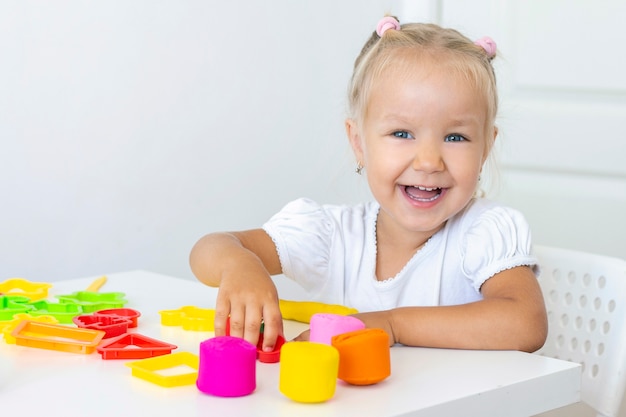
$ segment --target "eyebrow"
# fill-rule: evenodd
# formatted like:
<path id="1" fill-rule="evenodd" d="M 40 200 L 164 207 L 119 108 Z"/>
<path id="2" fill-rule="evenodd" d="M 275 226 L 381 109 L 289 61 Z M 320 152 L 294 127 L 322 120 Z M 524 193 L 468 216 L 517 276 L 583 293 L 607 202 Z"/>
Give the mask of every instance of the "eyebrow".
<path id="1" fill-rule="evenodd" d="M 479 117 L 471 116 L 463 116 L 461 117 L 456 117 L 448 120 L 446 124 L 453 127 L 471 126 L 472 125 L 480 126 L 482 123 Z M 413 118 L 414 117 L 409 116 L 405 116 L 401 114 L 395 113 L 381 115 L 380 120 L 387 123 L 411 123 Z"/>

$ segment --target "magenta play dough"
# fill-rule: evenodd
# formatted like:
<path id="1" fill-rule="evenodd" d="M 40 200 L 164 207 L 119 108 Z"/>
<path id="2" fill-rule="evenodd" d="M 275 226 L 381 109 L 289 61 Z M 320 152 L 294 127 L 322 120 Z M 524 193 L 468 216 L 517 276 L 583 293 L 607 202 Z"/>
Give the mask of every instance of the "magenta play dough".
<path id="1" fill-rule="evenodd" d="M 309 340 L 312 342 L 322 343 L 330 345 L 333 336 L 365 328 L 365 324 L 360 320 L 355 317 L 349 316 L 326 313 L 317 313 L 312 316 L 310 322 L 310 333 Z"/>
<path id="2" fill-rule="evenodd" d="M 243 339 L 229 336 L 221 336 L 212 338 L 200 343 L 198 377 L 196 383 L 197 388 L 204 393 L 222 397 L 237 397 L 251 394 L 256 389 L 256 347 Z"/>

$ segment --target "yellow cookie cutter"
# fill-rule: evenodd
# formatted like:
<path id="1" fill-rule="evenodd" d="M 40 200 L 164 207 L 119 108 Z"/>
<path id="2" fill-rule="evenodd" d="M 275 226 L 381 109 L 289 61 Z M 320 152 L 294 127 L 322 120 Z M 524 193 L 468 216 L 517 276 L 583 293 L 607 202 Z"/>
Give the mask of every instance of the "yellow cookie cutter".
<path id="1" fill-rule="evenodd" d="M 0 283 L 0 293 L 7 295 L 18 295 L 26 297 L 33 301 L 44 299 L 48 297 L 48 291 L 53 285 L 49 283 L 29 281 L 23 278 L 11 278 Z"/>
<path id="2" fill-rule="evenodd" d="M 174 387 L 194 384 L 196 382 L 199 368 L 199 356 L 188 352 L 179 352 L 170 354 L 126 363 L 132 370 L 131 374 L 134 376 L 164 387 Z M 173 372 L 178 367 L 186 367 L 185 372 L 174 373 L 170 375 L 163 374 L 168 371 Z M 193 370 L 189 373 L 189 367 Z"/>
<path id="3" fill-rule="evenodd" d="M 176 310 L 163 310 L 159 311 L 161 318 L 161 324 L 165 326 L 182 326 L 183 330 L 198 331 L 214 331 L 215 309 L 206 309 L 193 306 L 184 306 Z"/>

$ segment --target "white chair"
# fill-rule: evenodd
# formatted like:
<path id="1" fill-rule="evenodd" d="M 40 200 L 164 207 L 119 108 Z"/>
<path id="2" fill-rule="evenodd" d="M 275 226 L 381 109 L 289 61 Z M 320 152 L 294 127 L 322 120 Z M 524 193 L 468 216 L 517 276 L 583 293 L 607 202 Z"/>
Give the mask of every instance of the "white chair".
<path id="1" fill-rule="evenodd" d="M 546 343 L 537 353 L 547 356 L 582 364 L 581 399 L 595 410 L 599 416 L 617 417 L 626 387 L 626 260 L 564 249 L 541 246 L 534 246 L 541 270 L 539 277 L 547 308 L 549 321 L 549 331 Z"/>

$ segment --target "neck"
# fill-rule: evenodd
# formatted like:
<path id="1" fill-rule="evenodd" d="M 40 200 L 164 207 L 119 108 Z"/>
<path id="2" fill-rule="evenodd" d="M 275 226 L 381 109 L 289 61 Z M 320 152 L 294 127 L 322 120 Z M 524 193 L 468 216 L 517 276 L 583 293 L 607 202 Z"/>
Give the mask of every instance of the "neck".
<path id="1" fill-rule="evenodd" d="M 376 237 L 377 250 L 376 257 L 376 276 L 378 280 L 385 280 L 396 276 L 410 260 L 443 225 L 437 229 L 429 233 L 415 232 L 411 232 L 401 228 L 394 222 L 379 213 L 377 220 Z"/>

